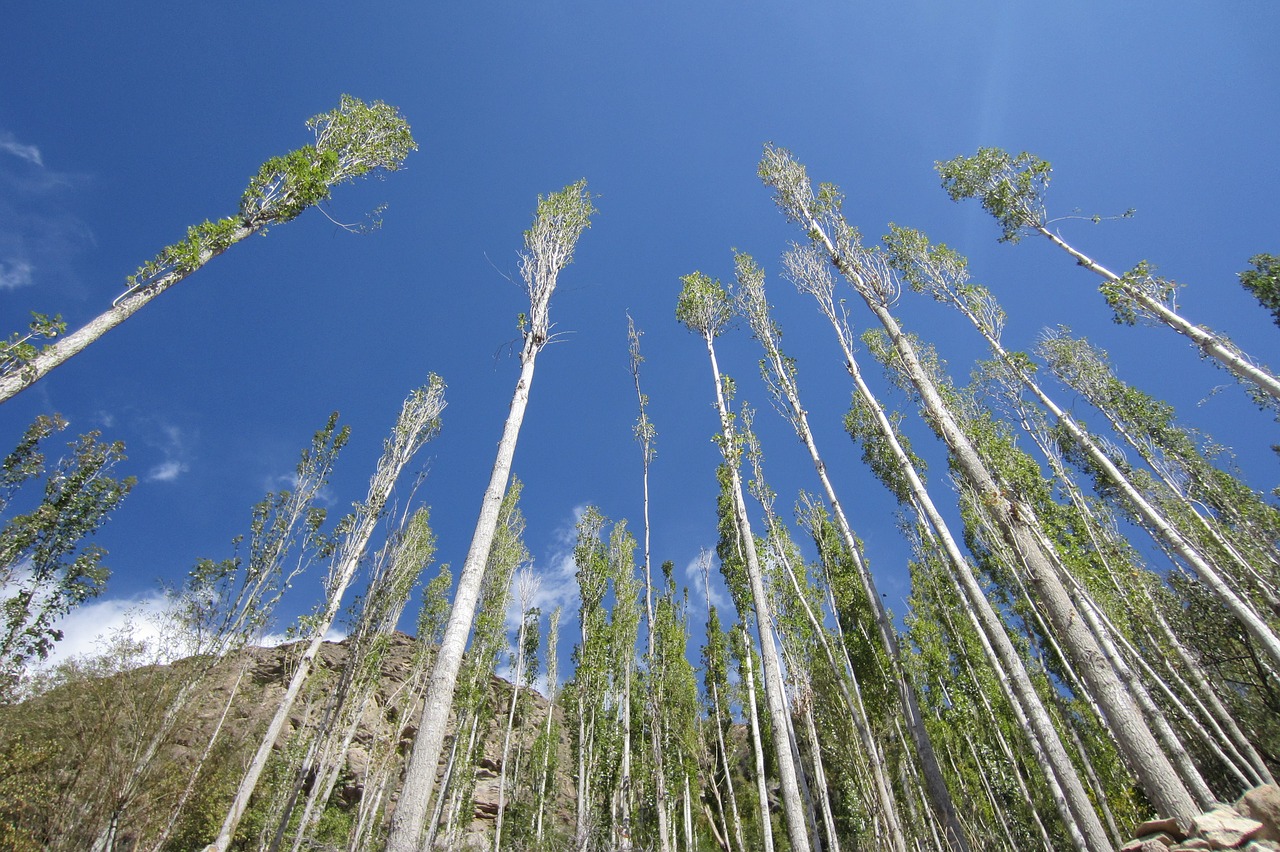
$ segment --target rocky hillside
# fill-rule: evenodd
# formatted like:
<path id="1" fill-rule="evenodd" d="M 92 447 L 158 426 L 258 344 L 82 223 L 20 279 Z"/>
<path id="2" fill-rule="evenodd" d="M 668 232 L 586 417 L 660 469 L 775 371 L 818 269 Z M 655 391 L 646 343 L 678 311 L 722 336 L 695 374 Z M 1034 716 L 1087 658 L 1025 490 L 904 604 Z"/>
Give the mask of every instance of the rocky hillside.
<path id="1" fill-rule="evenodd" d="M 294 646 L 248 650 L 242 659 L 227 660 L 197 679 L 200 667 L 192 660 L 104 675 L 90 667 L 66 678 L 40 696 L 0 711 L 0 848 L 84 850 L 108 843 L 115 849 L 154 849 L 199 762 L 204 763 L 181 816 L 159 849 L 200 849 L 216 829 L 243 767 L 256 748 L 291 671 Z M 372 849 L 396 804 L 402 761 L 416 730 L 415 642 L 396 633 L 378 662 L 378 675 L 366 700 L 350 695 L 345 705 L 361 712 L 332 718 L 338 744 L 351 732 L 334 788 L 307 849 L 344 849 L 360 822 Z M 346 642 L 325 644 L 306 699 L 298 702 L 237 842 L 241 849 L 267 848 L 288 802 L 288 792 L 328 715 L 332 716 L 350 651 Z M 481 697 L 481 722 L 477 728 L 474 790 L 469 797 L 445 798 L 456 811 L 454 834 L 437 838 L 437 848 L 491 848 L 511 684 L 491 677 Z M 508 764 L 523 789 L 529 790 L 534 741 L 545 726 L 549 702 L 534 690 L 523 690 Z M 552 790 L 545 816 L 544 839 L 571 833 L 574 810 L 567 736 L 557 737 Z M 506 814 L 504 832 L 518 849 L 530 818 L 530 803 L 518 797 Z M 164 712 L 186 683 L 192 700 L 175 724 L 165 731 Z M 291 825 L 297 825 L 307 793 L 322 781 L 314 770 L 304 780 Z M 452 748 L 452 729 L 436 784 L 439 789 Z M 150 761 L 145 759 L 151 744 L 159 745 Z"/>

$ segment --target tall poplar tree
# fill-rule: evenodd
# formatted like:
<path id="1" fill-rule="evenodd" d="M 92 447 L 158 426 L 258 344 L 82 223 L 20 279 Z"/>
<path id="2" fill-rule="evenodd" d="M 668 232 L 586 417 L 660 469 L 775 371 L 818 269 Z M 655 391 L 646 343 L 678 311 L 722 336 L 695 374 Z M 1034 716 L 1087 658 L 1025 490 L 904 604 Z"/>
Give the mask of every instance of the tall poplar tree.
<path id="1" fill-rule="evenodd" d="M 636 439 L 641 446 L 644 535 L 643 546 L 645 589 L 646 639 L 646 662 L 651 674 L 656 662 L 656 633 L 654 621 L 654 598 L 650 548 L 649 477 L 650 466 L 656 454 L 656 428 L 648 416 L 648 397 L 641 389 L 640 366 L 644 360 L 640 348 L 641 334 L 628 314 L 629 363 L 637 398 L 639 413 L 634 432 Z M 644 701 L 646 719 L 652 751 L 655 799 L 663 803 L 668 796 L 659 721 L 662 694 L 659 680 Z M 659 852 L 669 852 L 671 843 L 665 807 L 657 807 L 657 817 Z"/>
<path id="2" fill-rule="evenodd" d="M 765 352 L 762 370 L 781 411 L 806 447 L 847 550 L 852 560 L 876 625 L 878 637 L 892 665 L 902 715 L 920 761 L 930 802 L 941 818 L 948 842 L 957 849 L 968 849 L 968 844 L 957 817 L 955 807 L 942 775 L 941 767 L 923 724 L 914 690 L 900 667 L 900 652 L 896 632 L 870 572 L 861 557 L 854 534 L 838 499 L 808 422 L 808 416 L 800 401 L 796 364 L 780 348 L 781 331 L 774 322 L 764 289 L 764 272 L 748 254 L 738 253 L 735 258 L 738 293 L 737 303 Z"/>
<path id="3" fill-rule="evenodd" d="M 523 345 L 520 356 L 522 366 L 472 540 L 460 577 L 454 602 L 428 689 L 426 702 L 388 840 L 388 852 L 416 852 L 422 834 L 444 740 L 445 728 L 493 537 L 531 387 L 537 356 L 552 338 L 548 307 L 560 273 L 572 260 L 577 239 L 588 226 L 594 209 L 584 179 L 539 200 L 532 227 L 525 232 L 520 271 L 530 303 L 529 314 L 522 316 Z"/>
<path id="4" fill-rule="evenodd" d="M 237 214 L 190 227 L 184 239 L 165 248 L 127 280 L 127 290 L 115 299 L 110 308 L 76 331 L 37 351 L 29 341 L 33 336 L 55 338 L 66 325 L 37 314 L 32 324 L 32 334 L 0 342 L 0 404 L 16 395 L 133 315 L 150 301 L 184 279 L 235 244 L 276 225 L 293 220 L 309 208 L 328 199 L 333 187 L 378 170 L 396 172 L 416 145 L 408 125 L 395 108 L 378 101 L 370 105 L 344 94 L 337 109 L 312 117 L 306 125 L 315 134 L 315 143 L 266 161 L 243 193 Z"/>
<path id="5" fill-rule="evenodd" d="M 720 374 L 715 354 L 714 340 L 732 318 L 731 299 L 721 284 L 702 273 L 696 272 L 682 278 L 683 288 L 677 305 L 676 318 L 704 340 L 711 363 L 721 430 L 717 439 L 730 477 L 730 491 L 754 608 L 763 668 L 766 699 L 773 728 L 773 742 L 789 839 L 794 852 L 807 852 L 810 846 L 798 775 L 788 735 L 787 709 L 778 658 L 769 597 L 746 509 L 739 467 L 743 450 L 728 403 L 726 389 L 732 387 L 732 380 Z"/>
<path id="6" fill-rule="evenodd" d="M 1078 264 L 1104 279 L 1100 290 L 1113 310 L 1116 322 L 1132 326 L 1140 317 L 1161 324 L 1188 338 L 1202 354 L 1212 357 L 1248 387 L 1251 396 L 1263 406 L 1280 407 L 1280 378 L 1257 363 L 1226 337 L 1186 319 L 1175 309 L 1176 284 L 1152 275 L 1150 265 L 1145 261 L 1123 275 L 1118 275 L 1064 241 L 1050 226 L 1044 205 L 1044 195 L 1050 182 L 1051 164 L 1025 151 L 1014 158 L 1000 148 L 982 148 L 972 157 L 963 156 L 936 164 L 944 188 L 953 200 L 976 197 L 1002 227 L 1001 242 L 1016 242 L 1028 231 L 1040 234 L 1075 259 Z"/>

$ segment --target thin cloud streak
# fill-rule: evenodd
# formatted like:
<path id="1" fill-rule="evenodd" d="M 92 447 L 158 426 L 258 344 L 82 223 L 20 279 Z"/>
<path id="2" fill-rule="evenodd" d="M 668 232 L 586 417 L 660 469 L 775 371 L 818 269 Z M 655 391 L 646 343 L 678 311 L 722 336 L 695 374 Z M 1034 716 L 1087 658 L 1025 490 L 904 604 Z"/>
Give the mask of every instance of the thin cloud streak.
<path id="1" fill-rule="evenodd" d="M 44 164 L 40 150 L 35 145 L 26 145 L 19 142 L 11 132 L 1 132 L 0 137 L 0 150 L 10 154 L 39 167 L 43 168 Z"/>

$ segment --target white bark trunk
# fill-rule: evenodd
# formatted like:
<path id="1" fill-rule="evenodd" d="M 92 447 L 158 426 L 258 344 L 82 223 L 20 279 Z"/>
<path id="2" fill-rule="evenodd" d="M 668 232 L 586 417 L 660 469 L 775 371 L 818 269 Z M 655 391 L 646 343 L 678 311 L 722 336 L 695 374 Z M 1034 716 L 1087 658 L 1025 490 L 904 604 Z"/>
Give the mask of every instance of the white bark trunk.
<path id="1" fill-rule="evenodd" d="M 765 767 L 764 755 L 759 722 L 754 675 L 754 664 L 750 641 L 744 621 L 741 628 L 746 676 L 745 681 L 753 750 L 755 757 L 757 790 L 762 840 L 765 852 L 773 852 L 774 846 Z"/>
<path id="2" fill-rule="evenodd" d="M 5 402 L 37 381 L 130 317 L 154 298 L 200 269 L 211 259 L 227 249 L 214 252 L 207 249 L 201 252 L 193 269 L 185 273 L 171 272 L 128 292 L 116 300 L 113 306 L 76 331 L 51 344 L 27 363 L 13 369 L 0 377 L 0 403 Z M 228 248 L 257 232 L 262 227 L 243 224 L 228 237 Z"/>
<path id="3" fill-rule="evenodd" d="M 525 638 L 527 627 L 527 610 L 521 614 L 521 623 L 517 633 L 516 652 L 516 666 L 507 722 L 504 736 L 499 779 L 499 793 L 498 808 L 495 820 L 494 839 L 494 852 L 501 850 L 501 842 L 506 802 L 507 768 L 512 734 L 520 687 L 523 679 Z"/>
<path id="4" fill-rule="evenodd" d="M 759 635 L 766 700 L 771 720 L 775 754 L 777 758 L 780 786 L 788 832 L 793 852 L 808 852 L 810 845 L 797 773 L 787 732 L 787 714 L 772 622 L 772 615 L 745 503 L 739 469 L 726 447 L 737 525 L 745 557 Z M 722 430 L 726 441 L 734 441 L 734 432 L 723 393 L 721 378 L 716 359 L 712 334 L 704 334 L 711 363 Z"/>
<path id="5" fill-rule="evenodd" d="M 1043 225 L 1036 225 L 1034 229 L 1076 259 L 1079 265 L 1124 288 L 1125 293 L 1138 302 L 1171 329 L 1187 337 L 1203 352 L 1216 360 L 1239 379 L 1252 384 L 1275 400 L 1280 401 L 1280 380 L 1270 372 L 1251 363 L 1244 355 L 1213 332 L 1193 324 L 1165 305 L 1139 289 L 1123 284 L 1120 277 L 1071 246 Z"/>
<path id="6" fill-rule="evenodd" d="M 430 681 L 418 733 L 407 768 L 399 802 L 387 841 L 387 852 L 417 852 L 433 787 L 462 658 L 475 613 L 484 573 L 497 525 L 500 506 L 507 487 L 519 431 L 528 402 L 530 386 L 533 378 L 537 349 L 529 341 L 524 354 L 521 375 L 516 387 L 488 486 L 485 492 L 476 528 L 459 580 L 458 588 Z"/>

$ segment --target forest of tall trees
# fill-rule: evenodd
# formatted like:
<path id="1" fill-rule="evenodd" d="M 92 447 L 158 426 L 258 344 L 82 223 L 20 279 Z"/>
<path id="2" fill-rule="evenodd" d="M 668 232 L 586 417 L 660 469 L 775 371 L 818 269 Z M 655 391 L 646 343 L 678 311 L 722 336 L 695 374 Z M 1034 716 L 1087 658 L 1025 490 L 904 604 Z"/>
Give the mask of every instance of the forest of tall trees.
<path id="1" fill-rule="evenodd" d="M 813 182 L 795 153 L 765 144 L 757 174 L 794 234 L 774 281 L 754 257 L 738 250 L 724 279 L 693 269 L 679 281 L 672 317 L 696 337 L 681 356 L 706 392 L 688 410 L 712 410 L 717 459 L 679 459 L 685 473 L 714 484 L 716 529 L 692 574 L 675 570 L 683 554 L 651 553 L 650 477 L 666 425 L 653 419 L 643 329 L 625 317 L 635 455 L 607 473 L 631 479 L 642 513 L 629 520 L 586 506 L 573 533 L 574 609 L 542 611 L 543 568 L 530 552 L 515 458 L 540 450 L 519 440 L 539 354 L 559 337 L 551 301 L 600 205 L 584 179 L 538 197 L 520 251 L 519 373 L 504 423 L 461 424 L 500 438 L 462 566 L 439 565 L 425 490 L 410 464 L 448 423 L 445 380 L 433 374 L 403 401 L 366 491 L 340 518 L 323 495 L 349 434 L 337 413 L 320 425 L 289 482 L 250 508 L 249 523 L 224 560 L 200 559 L 168 596 L 161 644 L 122 635 L 99 655 L 39 667 L 62 637 L 57 620 L 102 592 L 109 578 L 94 538 L 136 484 L 114 472 L 126 449 L 91 431 L 59 458 L 52 439 L 67 423 L 42 414 L 0 468 L 0 847 L 21 850 L 423 850 L 918 850 L 1113 850 L 1145 819 L 1168 816 L 1182 825 L 1280 774 L 1280 506 L 1237 469 L 1228 443 L 1248 435 L 1204 435 L 1133 375 L 1121 376 L 1103 349 L 1050 318 L 1031 352 L 1005 348 L 1005 310 L 954 249 L 895 223 L 875 242 L 849 222 L 839 186 Z M 349 98 L 308 122 L 315 142 L 261 166 L 232 216 L 198 225 L 141 267 L 106 312 L 76 332 L 42 314 L 0 345 L 0 404 L 36 386 L 52 370 L 248 236 L 290 221 L 354 178 L 397 171 L 417 146 L 396 108 Z M 1176 285 L 1144 263 L 1117 274 L 1060 235 L 1048 213 L 1051 166 L 1034 155 L 988 148 L 935 164 L 945 195 L 988 211 L 1003 242 L 1042 237 L 1099 280 L 1100 312 L 1181 334 L 1262 409 L 1280 411 L 1280 379 L 1260 360 L 1180 311 Z M 862 543 L 869 530 L 849 478 L 848 447 L 820 446 L 806 406 L 805 364 L 786 352 L 792 339 L 833 335 L 828 355 L 847 371 L 849 404 L 841 426 L 897 510 L 895 531 L 910 553 L 908 609 L 892 612 Z M 987 355 L 962 376 L 936 353 L 932 328 L 908 328 L 901 306 L 914 298 L 936 300 Z M 808 455 L 805 490 L 778 494 L 761 426 L 777 412 Z M 768 293 L 790 285 L 815 309 L 804 326 L 782 328 Z M 1274 310 L 1275 258 L 1258 254 L 1240 281 Z M 758 361 L 721 359 L 726 335 L 750 336 Z M 768 399 L 749 399 L 731 375 L 759 370 Z M 913 439 L 938 441 L 947 469 L 929 471 Z M 310 610 L 293 618 L 280 602 L 306 588 Z M 272 652 L 260 644 L 287 621 L 286 644 Z M 341 651 L 324 642 L 341 626 Z"/>

